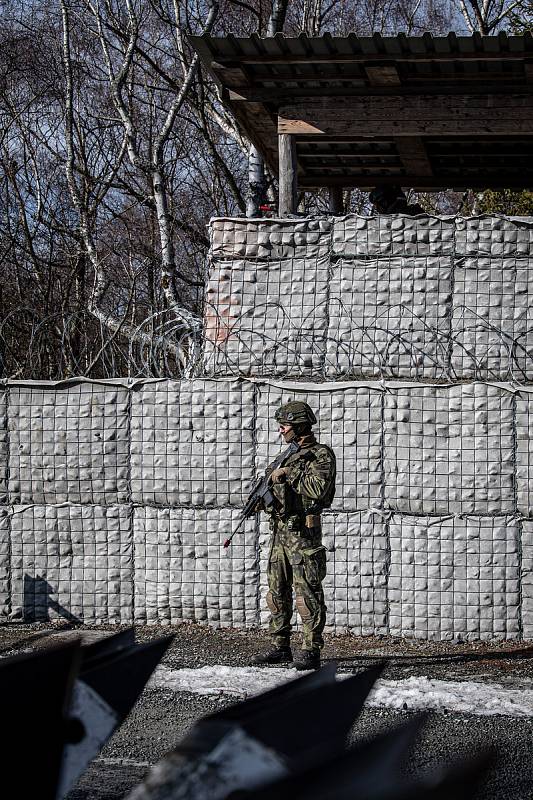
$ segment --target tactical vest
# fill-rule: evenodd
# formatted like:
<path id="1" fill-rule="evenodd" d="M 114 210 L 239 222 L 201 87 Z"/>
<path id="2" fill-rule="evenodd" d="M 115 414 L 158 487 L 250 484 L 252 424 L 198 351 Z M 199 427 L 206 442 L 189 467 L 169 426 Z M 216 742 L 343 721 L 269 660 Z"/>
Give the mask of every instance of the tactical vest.
<path id="1" fill-rule="evenodd" d="M 335 458 L 333 451 L 326 445 L 316 443 L 308 447 L 303 448 L 288 459 L 284 466 L 289 467 L 294 466 L 299 460 L 312 461 L 317 450 L 324 449 L 328 450 L 332 457 L 332 469 L 329 481 L 321 498 L 317 501 L 298 492 L 288 483 L 276 484 L 272 486 L 272 491 L 277 502 L 277 506 L 273 513 L 274 517 L 284 518 L 295 515 L 319 514 L 324 509 L 330 507 L 335 495 L 335 481 L 336 477 Z"/>

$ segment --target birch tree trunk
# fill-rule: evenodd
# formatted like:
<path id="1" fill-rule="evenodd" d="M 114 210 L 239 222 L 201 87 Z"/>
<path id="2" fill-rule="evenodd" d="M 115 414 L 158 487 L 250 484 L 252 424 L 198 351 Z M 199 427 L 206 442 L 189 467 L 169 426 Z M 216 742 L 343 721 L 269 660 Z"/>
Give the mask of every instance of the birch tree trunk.
<path id="1" fill-rule="evenodd" d="M 288 0 L 273 0 L 272 8 L 267 30 L 267 36 L 273 36 L 277 33 L 283 31 L 288 5 Z"/>
<path id="2" fill-rule="evenodd" d="M 248 193 L 246 207 L 246 216 L 251 218 L 260 216 L 260 206 L 264 197 L 265 181 L 264 166 L 264 162 L 261 155 L 254 145 L 250 145 L 248 160 Z"/>
<path id="3" fill-rule="evenodd" d="M 177 320 L 172 332 L 179 340 L 168 344 L 187 378 L 192 374 L 199 357 L 202 320 L 180 304 L 175 294 L 176 258 L 166 180 L 165 149 L 174 128 L 176 118 L 192 86 L 199 67 L 199 58 L 196 54 L 185 71 L 181 87 L 171 104 L 158 130 L 152 130 L 152 137 L 143 154 L 141 144 L 142 134 L 131 111 L 131 99 L 129 95 L 133 61 L 139 35 L 139 24 L 132 0 L 125 0 L 128 23 L 127 36 L 119 66 L 115 66 L 116 55 L 111 48 L 106 33 L 110 25 L 105 17 L 106 9 L 86 0 L 86 8 L 93 16 L 108 75 L 111 98 L 124 130 L 124 149 L 132 166 L 149 188 L 155 209 L 161 249 L 161 288 L 169 309 Z M 83 199 L 75 177 L 74 133 L 75 127 L 73 97 L 72 60 L 70 48 L 70 25 L 68 0 L 60 0 L 63 24 L 63 61 L 66 85 L 65 124 L 67 155 L 65 166 L 69 190 L 78 215 L 81 235 L 95 274 L 95 279 L 88 309 L 117 336 L 118 332 L 145 342 L 147 335 L 113 315 L 102 311 L 101 306 L 108 281 L 104 263 L 100 258 Z M 214 24 L 218 11 L 218 4 L 212 0 L 203 32 L 208 33 Z"/>
<path id="4" fill-rule="evenodd" d="M 247 217 L 256 217 L 260 216 L 260 205 L 264 201 L 265 189 L 265 170 L 264 161 L 262 156 L 253 144 L 250 147 L 248 157 L 248 188 L 246 208 L 246 213 Z M 288 0 L 273 0 L 271 12 L 267 28 L 267 36 L 272 37 L 278 32 L 282 32 L 288 7 Z"/>

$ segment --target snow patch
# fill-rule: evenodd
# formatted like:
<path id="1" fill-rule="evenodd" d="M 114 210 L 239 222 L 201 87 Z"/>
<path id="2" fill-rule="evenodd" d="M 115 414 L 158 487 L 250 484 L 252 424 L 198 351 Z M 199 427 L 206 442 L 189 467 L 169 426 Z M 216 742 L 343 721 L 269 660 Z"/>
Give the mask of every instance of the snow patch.
<path id="1" fill-rule="evenodd" d="M 402 710 L 426 710 L 481 715 L 502 715 L 512 717 L 533 717 L 533 691 L 525 689 L 509 689 L 497 684 L 444 681 L 421 676 L 400 680 L 379 680 L 368 698 L 367 706 Z M 148 686 L 179 692 L 187 692 L 211 696 L 231 696 L 241 699 L 264 692 L 300 676 L 294 669 L 282 668 L 206 666 L 200 668 L 172 670 L 162 665 L 157 668 Z M 340 674 L 338 679 L 345 679 L 350 675 Z"/>
<path id="2" fill-rule="evenodd" d="M 299 676 L 295 669 L 280 668 L 236 667 L 217 665 L 198 668 L 186 668 L 175 670 L 160 665 L 154 673 L 149 683 L 150 687 L 168 689 L 175 692 L 188 692 L 204 695 L 230 695 L 243 699 L 269 690 Z"/>

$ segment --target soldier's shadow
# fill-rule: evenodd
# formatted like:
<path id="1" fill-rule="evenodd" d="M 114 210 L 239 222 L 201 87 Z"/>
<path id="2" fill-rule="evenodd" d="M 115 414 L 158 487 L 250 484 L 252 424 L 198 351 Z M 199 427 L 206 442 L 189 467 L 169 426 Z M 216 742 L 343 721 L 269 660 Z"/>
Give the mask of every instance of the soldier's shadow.
<path id="1" fill-rule="evenodd" d="M 27 622 L 35 622 L 50 621 L 50 610 L 54 611 L 57 615 L 72 623 L 78 624 L 82 621 L 53 598 L 54 588 L 43 577 L 37 576 L 33 577 L 29 575 L 25 574 L 23 588 L 23 619 Z"/>

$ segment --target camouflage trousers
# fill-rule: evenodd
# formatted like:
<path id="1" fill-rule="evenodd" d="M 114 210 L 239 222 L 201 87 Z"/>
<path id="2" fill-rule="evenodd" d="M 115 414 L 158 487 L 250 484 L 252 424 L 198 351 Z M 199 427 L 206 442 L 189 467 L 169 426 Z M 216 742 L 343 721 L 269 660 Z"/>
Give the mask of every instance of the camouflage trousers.
<path id="1" fill-rule="evenodd" d="M 321 532 L 319 528 L 305 528 L 302 520 L 297 517 L 293 517 L 286 521 L 271 519 L 272 538 L 268 566 L 268 585 L 267 602 L 271 615 L 269 629 L 275 646 L 289 646 L 293 609 L 293 586 L 294 590 L 296 608 L 302 621 L 303 649 L 315 651 L 323 647 L 322 633 L 324 628 L 326 616 L 326 607 L 321 583 L 326 574 L 326 554 L 321 542 Z"/>

